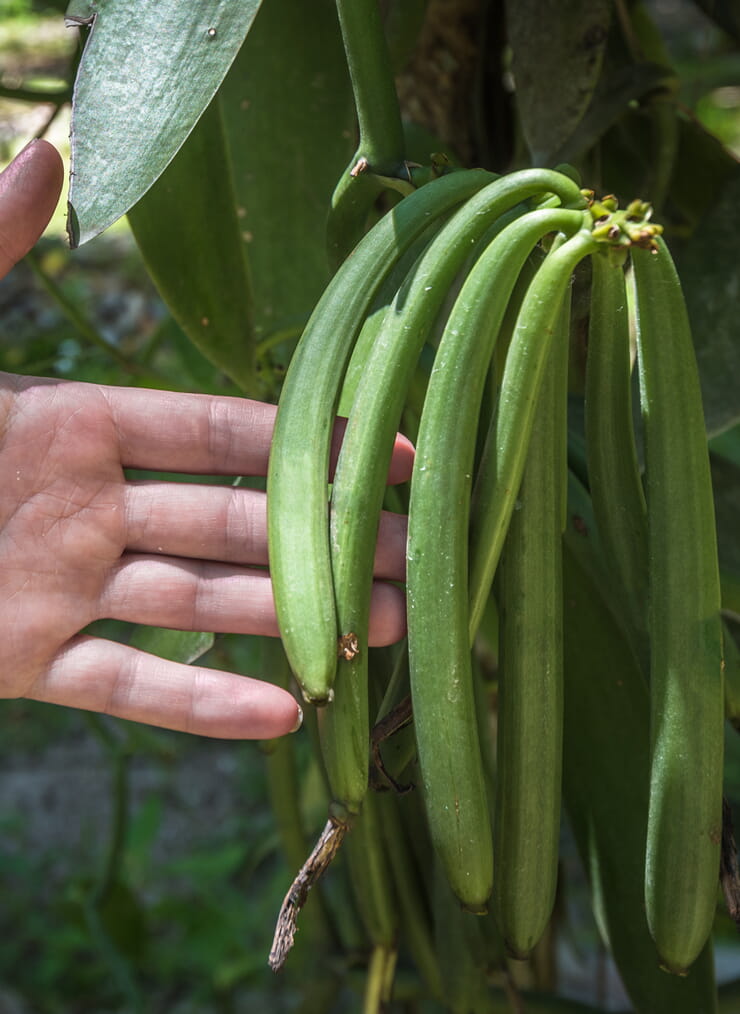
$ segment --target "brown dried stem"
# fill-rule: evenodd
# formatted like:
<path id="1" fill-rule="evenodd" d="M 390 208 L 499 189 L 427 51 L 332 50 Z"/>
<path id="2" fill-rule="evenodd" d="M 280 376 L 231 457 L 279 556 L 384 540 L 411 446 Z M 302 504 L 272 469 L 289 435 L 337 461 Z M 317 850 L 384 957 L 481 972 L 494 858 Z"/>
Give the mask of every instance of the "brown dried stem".
<path id="1" fill-rule="evenodd" d="M 404 794 L 414 788 L 413 784 L 401 784 L 395 779 L 386 766 L 381 753 L 381 745 L 402 729 L 409 725 L 413 719 L 411 695 L 406 695 L 400 703 L 374 725 L 371 735 L 371 753 L 376 770 L 397 794 Z"/>
<path id="2" fill-rule="evenodd" d="M 297 919 L 310 890 L 328 868 L 338 851 L 349 828 L 349 824 L 343 820 L 330 816 L 319 837 L 313 850 L 295 878 L 281 905 L 269 958 L 269 967 L 276 972 L 281 969 L 293 944 L 297 926 Z"/>

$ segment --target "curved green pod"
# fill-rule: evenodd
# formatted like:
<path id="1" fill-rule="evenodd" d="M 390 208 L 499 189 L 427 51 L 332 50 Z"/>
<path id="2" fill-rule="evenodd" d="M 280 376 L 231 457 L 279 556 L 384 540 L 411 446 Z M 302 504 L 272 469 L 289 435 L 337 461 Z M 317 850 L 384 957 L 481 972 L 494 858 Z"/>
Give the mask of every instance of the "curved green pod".
<path id="1" fill-rule="evenodd" d="M 581 238 L 582 212 L 562 209 L 529 212 L 508 226 L 489 245 L 473 267 L 448 318 L 436 356 L 421 419 L 410 496 L 407 561 L 407 591 L 410 676 L 416 734 L 429 825 L 433 843 L 452 887 L 464 906 L 477 912 L 485 909 L 493 882 L 493 854 L 488 804 L 476 722 L 470 660 L 470 632 L 468 554 L 468 513 L 478 416 L 486 373 L 510 294 L 528 255 L 542 236 L 552 231 L 577 234 L 540 267 L 524 301 L 520 321 L 532 291 L 537 289 L 547 262 L 555 261 L 560 294 L 555 315 L 568 280 L 575 247 L 580 257 L 591 247 Z M 544 275 L 547 286 L 554 285 L 552 270 Z"/>
<path id="2" fill-rule="evenodd" d="M 597 248 L 597 242 L 592 235 L 590 217 L 584 214 L 581 229 L 548 257 L 540 268 L 523 301 L 506 358 L 499 396 L 499 403 L 490 428 L 476 479 L 471 507 L 470 554 L 470 603 L 469 634 L 471 641 L 478 627 L 492 583 L 520 483 L 534 416 L 534 409 L 560 306 L 573 271 L 579 262 Z"/>
<path id="3" fill-rule="evenodd" d="M 718 1014 L 712 943 L 708 942 L 686 976 L 667 975 L 659 966 L 659 956 L 649 932 L 644 901 L 644 880 L 649 784 L 649 697 L 647 685 L 629 645 L 610 608 L 607 588 L 597 568 L 588 563 L 600 550 L 594 543 L 593 519 L 586 496 L 574 478 L 570 522 L 566 531 L 564 558 L 564 622 L 565 682 L 563 792 L 569 820 L 591 888 L 591 901 L 601 938 L 615 961 L 635 1012 L 642 1014 Z"/>
<path id="4" fill-rule="evenodd" d="M 585 430 L 588 477 L 594 512 L 607 567 L 638 658 L 645 665 L 649 653 L 647 642 L 648 558 L 647 541 L 647 510 L 638 461 L 632 411 L 629 311 L 624 270 L 624 254 L 605 249 L 591 259 L 592 279 L 585 389 Z"/>
<path id="5" fill-rule="evenodd" d="M 558 875 L 562 756 L 563 688 L 562 579 L 562 521 L 567 471 L 561 452 L 567 429 L 567 362 L 569 350 L 570 293 L 566 295 L 559 316 L 538 402 L 521 485 L 503 548 L 497 585 L 500 618 L 500 649 L 498 679 L 496 792 L 494 823 L 494 871 L 493 910 L 510 954 L 524 960 L 541 938 L 553 911 Z"/>
<path id="6" fill-rule="evenodd" d="M 360 366 L 353 362 L 348 371 L 353 388 L 352 405 L 332 485 L 330 520 L 331 561 L 339 634 L 354 633 L 360 650 L 350 659 L 339 658 L 332 705 L 321 717 L 322 752 L 335 799 L 353 812 L 359 808 L 366 789 L 368 773 L 367 648 L 374 550 L 393 443 L 418 357 L 457 276 L 481 238 L 507 213 L 529 198 L 551 192 L 564 202 L 584 203 L 574 182 L 550 170 L 524 170 L 495 180 L 472 197 L 451 216 L 415 262 L 373 336 L 372 346 L 363 348 Z M 522 206 L 529 230 L 521 248 L 525 256 L 543 233 L 561 221 L 577 227 L 582 217 L 579 211 L 526 212 Z M 357 340 L 365 345 L 368 331 Z M 500 248 L 508 257 L 509 247 Z"/>
<path id="7" fill-rule="evenodd" d="M 319 703 L 329 700 L 336 666 L 338 629 L 336 619 L 328 535 L 328 474 L 330 443 L 341 382 L 352 347 L 379 285 L 404 251 L 426 229 L 434 216 L 440 215 L 467 198 L 493 177 L 483 171 L 473 170 L 446 175 L 409 196 L 379 222 L 362 241 L 334 277 L 316 307 L 297 346 L 285 380 L 277 414 L 268 470 L 268 548 L 277 617 L 289 662 L 306 699 Z"/>

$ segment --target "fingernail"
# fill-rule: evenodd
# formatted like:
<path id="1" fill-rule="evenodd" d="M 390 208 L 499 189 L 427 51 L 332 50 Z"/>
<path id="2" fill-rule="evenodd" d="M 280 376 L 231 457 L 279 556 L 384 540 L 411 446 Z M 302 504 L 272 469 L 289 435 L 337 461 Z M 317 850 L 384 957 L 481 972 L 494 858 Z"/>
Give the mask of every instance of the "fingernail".
<path id="1" fill-rule="evenodd" d="M 303 711 L 299 704 L 298 706 L 298 715 L 296 723 L 290 731 L 292 733 L 296 732 L 301 728 L 303 721 Z"/>

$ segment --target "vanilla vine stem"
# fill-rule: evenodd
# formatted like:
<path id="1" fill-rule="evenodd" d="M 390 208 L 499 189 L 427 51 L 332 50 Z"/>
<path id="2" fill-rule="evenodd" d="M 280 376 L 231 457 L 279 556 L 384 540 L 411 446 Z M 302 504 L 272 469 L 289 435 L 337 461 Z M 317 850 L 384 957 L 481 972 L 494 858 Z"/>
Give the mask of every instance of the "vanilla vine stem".
<path id="1" fill-rule="evenodd" d="M 397 180 L 404 177 L 406 188 L 411 189 L 404 159 L 404 136 L 391 59 L 377 0 L 335 0 L 353 92 L 359 128 L 359 144 L 348 167 L 341 175 L 333 194 L 327 222 L 327 250 L 331 267 L 336 269 L 363 235 L 379 195 L 388 185 L 397 189 Z"/>
<path id="2" fill-rule="evenodd" d="M 378 0 L 336 0 L 336 4 L 357 113 L 360 139 L 353 165 L 365 159 L 370 172 L 386 176 L 395 176 L 403 165 L 405 144 L 400 110 L 395 85 L 392 64 L 381 17 Z"/>

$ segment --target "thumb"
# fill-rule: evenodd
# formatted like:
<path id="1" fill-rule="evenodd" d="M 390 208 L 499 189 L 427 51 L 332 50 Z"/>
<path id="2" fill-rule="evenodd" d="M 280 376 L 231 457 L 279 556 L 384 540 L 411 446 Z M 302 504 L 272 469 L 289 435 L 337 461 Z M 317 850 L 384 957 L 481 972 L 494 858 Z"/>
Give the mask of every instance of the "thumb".
<path id="1" fill-rule="evenodd" d="M 32 247 L 48 223 L 58 203 L 64 176 L 63 164 L 59 153 L 48 141 L 34 140 L 28 144 L 0 175 L 0 277 L 6 274 Z"/>

